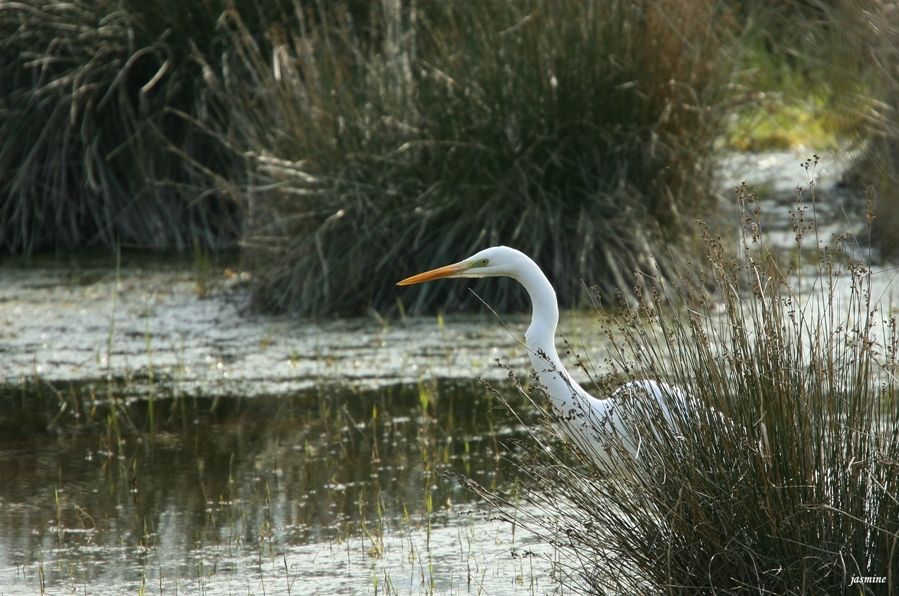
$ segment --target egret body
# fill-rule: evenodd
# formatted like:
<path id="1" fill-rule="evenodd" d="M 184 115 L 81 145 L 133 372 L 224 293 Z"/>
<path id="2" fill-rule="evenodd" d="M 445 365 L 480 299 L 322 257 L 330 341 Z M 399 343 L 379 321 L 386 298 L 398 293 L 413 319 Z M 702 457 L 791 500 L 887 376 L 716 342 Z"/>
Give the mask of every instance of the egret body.
<path id="1" fill-rule="evenodd" d="M 521 283 L 529 294 L 532 305 L 532 317 L 525 336 L 529 358 L 540 382 L 546 390 L 570 440 L 594 456 L 601 455 L 609 433 L 616 433 L 628 451 L 635 455 L 639 452 L 639 439 L 629 435 L 622 420 L 620 400 L 628 397 L 653 399 L 657 402 L 664 418 L 670 422 L 671 417 L 667 404 L 667 399 L 681 399 L 680 391 L 666 384 L 650 380 L 633 381 L 622 386 L 611 395 L 602 399 L 592 396 L 571 377 L 558 355 L 555 345 L 555 335 L 559 318 L 558 302 L 552 285 L 537 264 L 522 252 L 505 246 L 498 246 L 485 249 L 462 261 L 403 279 L 397 285 L 404 286 L 445 278 L 511 277 Z"/>

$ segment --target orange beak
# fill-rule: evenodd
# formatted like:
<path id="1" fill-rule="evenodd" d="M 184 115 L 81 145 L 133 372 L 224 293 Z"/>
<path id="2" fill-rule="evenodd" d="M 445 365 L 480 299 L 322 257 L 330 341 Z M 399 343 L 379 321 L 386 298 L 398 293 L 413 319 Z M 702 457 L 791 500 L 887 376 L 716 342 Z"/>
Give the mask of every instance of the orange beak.
<path id="1" fill-rule="evenodd" d="M 460 273 L 467 268 L 461 263 L 456 263 L 431 270 L 411 276 L 402 280 L 397 283 L 398 286 L 404 286 L 417 284 L 451 276 Z"/>

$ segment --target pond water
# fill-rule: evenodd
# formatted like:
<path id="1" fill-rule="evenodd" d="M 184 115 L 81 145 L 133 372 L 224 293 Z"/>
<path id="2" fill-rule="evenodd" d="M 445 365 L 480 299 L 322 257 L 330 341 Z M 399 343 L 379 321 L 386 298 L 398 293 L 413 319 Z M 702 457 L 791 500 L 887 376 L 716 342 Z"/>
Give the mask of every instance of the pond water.
<path id="1" fill-rule="evenodd" d="M 513 479 L 507 459 L 510 442 L 525 431 L 480 383 L 452 382 L 374 390 L 309 390 L 271 397 L 214 399 L 185 397 L 154 400 L 151 421 L 145 398 L 110 408 L 90 385 L 43 384 L 2 394 L 3 421 L 0 448 L 0 589 L 3 593 L 60 592 L 91 593 L 221 593 L 474 592 L 545 591 L 546 561 L 523 555 L 537 549 L 522 532 L 490 518 L 455 475 L 462 474 L 488 487 L 511 486 Z M 127 387 L 116 385 L 116 395 L 127 394 Z"/>
<path id="2" fill-rule="evenodd" d="M 528 318 L 522 315 L 503 317 L 509 331 L 486 315 L 403 319 L 387 322 L 369 318 L 317 322 L 256 315 L 246 312 L 244 292 L 234 286 L 234 276 L 226 266 L 199 269 L 190 261 L 131 259 L 118 267 L 108 258 L 98 261 L 69 260 L 9 261 L 0 264 L 0 378 L 8 380 L 38 379 L 55 382 L 113 378 L 132 380 L 131 386 L 180 395 L 229 396 L 270 395 L 334 385 L 371 389 L 432 379 L 505 379 L 506 371 L 496 366 L 497 359 L 523 371 L 527 358 L 515 339 L 522 337 Z M 561 323 L 565 335 L 585 349 L 596 345 L 581 345 L 593 334 L 580 332 L 590 315 L 568 314 Z"/>
<path id="3" fill-rule="evenodd" d="M 119 264 L 107 258 L 8 260 L 0 264 L 0 574 L 0 593 L 201 593 L 205 594 L 460 593 L 546 593 L 557 588 L 551 576 L 555 553 L 512 524 L 496 520 L 459 478 L 463 476 L 489 487 L 515 491 L 515 473 L 508 459 L 536 416 L 508 380 L 509 371 L 525 377 L 530 369 L 519 342 L 527 317 L 504 317 L 505 326 L 489 316 L 454 316 L 383 321 L 375 318 L 320 323 L 254 315 L 246 311 L 241 275 L 222 263 L 126 258 Z M 792 165 L 797 182 L 769 181 L 766 209 L 769 238 L 789 244 L 789 208 L 800 175 L 798 155 L 784 154 L 773 162 Z M 603 339 L 590 314 L 565 313 L 560 329 L 578 354 L 603 355 Z M 732 158 L 725 187 L 766 168 L 769 158 Z M 846 209 L 833 192 L 820 206 L 819 223 L 845 228 Z M 889 298 L 895 274 L 875 278 L 875 291 Z M 519 421 L 482 382 L 484 378 L 515 405 Z"/>
<path id="4" fill-rule="evenodd" d="M 485 378 L 514 400 L 508 370 L 527 375 L 525 356 L 514 336 L 523 332 L 527 317 L 506 317 L 508 330 L 487 316 L 407 319 L 384 323 L 373 318 L 319 323 L 246 314 L 239 283 L 224 265 L 199 268 L 195 261 L 82 259 L 13 261 L 0 264 L 0 452 L 0 593 L 135 593 L 139 591 L 205 593 L 541 593 L 551 589 L 552 552 L 540 557 L 529 554 L 547 549 L 510 524 L 497 521 L 457 476 L 462 475 L 489 487 L 514 488 L 509 442 L 524 435 L 524 426 L 482 385 Z M 590 334 L 590 315 L 568 315 L 563 322 L 570 338 Z M 528 421 L 529 411 L 522 402 L 517 413 Z"/>

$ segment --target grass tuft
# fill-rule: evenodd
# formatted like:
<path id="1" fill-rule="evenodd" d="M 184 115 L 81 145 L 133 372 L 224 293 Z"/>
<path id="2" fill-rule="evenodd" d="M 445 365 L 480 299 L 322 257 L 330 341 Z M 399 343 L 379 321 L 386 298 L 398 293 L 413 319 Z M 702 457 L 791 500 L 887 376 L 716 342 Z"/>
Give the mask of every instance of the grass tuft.
<path id="1" fill-rule="evenodd" d="M 788 269 L 763 243 L 752 195 L 743 187 L 738 197 L 743 208 L 742 255 L 731 254 L 714 235 L 705 236 L 705 257 L 697 275 L 687 275 L 624 314 L 600 311 L 601 324 L 613 343 L 607 363 L 612 372 L 598 378 L 596 394 L 604 394 L 622 379 L 656 378 L 680 386 L 693 400 L 686 409 L 674 407 L 670 426 L 657 409 L 638 400 L 623 405 L 635 432 L 643 438 L 639 460 L 624 456 L 614 438 L 607 441 L 608 457 L 598 459 L 561 443 L 553 424 L 535 433 L 519 466 L 527 490 L 522 503 L 488 490 L 477 489 L 502 510 L 514 510 L 516 521 L 559 549 L 559 580 L 574 591 L 596 593 L 733 593 L 746 591 L 777 594 L 892 593 L 899 589 L 899 409 L 896 316 L 881 310 L 871 270 L 851 256 L 852 240 L 843 236 L 826 245 L 799 206 L 793 218 L 797 244 L 806 247 Z M 858 578 L 874 576 L 879 583 L 858 583 Z M 697 288 L 716 287 L 714 296 Z"/>
<path id="2" fill-rule="evenodd" d="M 876 30 L 877 36 L 864 35 L 864 46 L 871 63 L 865 71 L 873 99 L 867 103 L 868 109 L 863 112 L 864 126 L 858 136 L 863 144 L 862 156 L 856 162 L 849 177 L 849 182 L 866 190 L 867 198 L 873 208 L 871 227 L 873 243 L 884 258 L 893 259 L 899 255 L 899 238 L 895 232 L 899 227 L 899 123 L 899 75 L 894 66 L 899 58 L 899 24 L 893 7 L 878 4 L 860 14 L 851 13 L 854 18 L 848 21 L 856 29 L 865 34 Z"/>
<path id="3" fill-rule="evenodd" d="M 180 2 L 161 0 L 147 3 L 37 0 L 29 3 L 8 2 L 0 5 L 0 133 L 0 249 L 10 251 L 60 250 L 93 245 L 189 250 L 196 242 L 215 247 L 233 243 L 240 229 L 240 210 L 231 185 L 220 175 L 234 159 L 197 124 L 218 108 L 209 93 L 214 77 L 198 48 L 210 50 L 215 44 L 216 3 L 199 5 L 186 12 Z"/>
<path id="4" fill-rule="evenodd" d="M 726 45 L 732 21 L 720 3 L 709 1 L 555 3 L 534 1 L 423 5 L 384 2 L 361 22 L 340 5 L 298 9 L 291 24 L 267 31 L 268 54 L 233 11 L 226 22 L 232 33 L 225 88 L 234 109 L 229 115 L 234 140 L 250 157 L 247 250 L 254 273 L 256 302 L 265 307 L 310 315 L 359 313 L 370 307 L 391 309 L 396 302 L 395 281 L 413 271 L 449 262 L 485 246 L 502 243 L 519 247 L 547 265 L 563 304 L 577 303 L 582 281 L 598 284 L 604 295 L 630 291 L 633 271 L 650 269 L 663 279 L 671 272 L 672 246 L 683 246 L 687 221 L 711 205 L 712 143 L 721 132 L 728 75 Z M 471 303 L 464 288 L 415 288 L 406 309 L 414 312 Z M 525 307 L 525 297 L 508 284 L 476 285 L 483 297 L 499 308 Z"/>
<path id="5" fill-rule="evenodd" d="M 856 191 L 858 213 L 866 210 L 865 197 L 874 205 L 874 217 L 870 227 L 873 244 L 886 259 L 899 255 L 899 244 L 895 230 L 899 228 L 899 123 L 899 76 L 894 66 L 899 58 L 899 23 L 894 5 L 874 0 L 832 0 L 827 2 L 775 3 L 755 7 L 756 35 L 747 37 L 756 41 L 756 49 L 745 53 L 758 72 L 754 79 L 755 91 L 768 92 L 768 97 L 759 106 L 774 105 L 774 115 L 766 118 L 763 110 L 748 108 L 737 121 L 745 128 L 755 125 L 758 139 L 736 139 L 735 147 L 755 148 L 760 144 L 803 144 L 816 148 L 831 145 L 856 148 L 860 155 L 844 182 Z"/>

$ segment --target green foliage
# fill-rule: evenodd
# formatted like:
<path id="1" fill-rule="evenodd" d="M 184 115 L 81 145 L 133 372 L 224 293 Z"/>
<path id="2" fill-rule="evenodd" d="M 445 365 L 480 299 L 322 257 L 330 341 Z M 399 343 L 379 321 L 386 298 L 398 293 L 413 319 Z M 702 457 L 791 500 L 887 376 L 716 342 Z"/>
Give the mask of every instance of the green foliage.
<path id="1" fill-rule="evenodd" d="M 838 110 L 829 79 L 816 70 L 803 71 L 804 66 L 771 52 L 751 35 L 747 35 L 742 61 L 746 72 L 743 76 L 751 85 L 750 100 L 743 103 L 732 112 L 725 143 L 737 151 L 759 151 L 782 150 L 800 147 L 837 150 L 851 127 L 852 118 L 845 109 Z"/>
<path id="2" fill-rule="evenodd" d="M 814 150 L 837 149 L 845 145 L 847 139 L 857 134 L 863 119 L 862 112 L 871 107 L 869 76 L 870 66 L 864 58 L 869 35 L 856 26 L 860 21 L 858 3 L 837 0 L 828 2 L 805 2 L 791 3 L 759 1 L 744 4 L 740 17 L 742 35 L 739 62 L 742 100 L 734 111 L 726 140 L 730 147 L 743 151 L 783 150 L 793 147 L 806 147 Z"/>
<path id="3" fill-rule="evenodd" d="M 329 7 L 300 12 L 295 28 L 268 32 L 273 55 L 263 52 L 239 18 L 227 21 L 234 34 L 224 87 L 235 109 L 229 114 L 233 138 L 251 156 L 248 246 L 258 304 L 304 314 L 357 313 L 371 306 L 389 309 L 396 298 L 395 281 L 419 269 L 453 261 L 491 244 L 505 243 L 529 252 L 551 273 L 563 304 L 577 303 L 584 282 L 598 284 L 605 295 L 634 292 L 632 275 L 638 270 L 668 273 L 675 246 L 682 246 L 686 221 L 711 205 L 711 147 L 721 130 L 727 73 L 722 45 L 729 34 L 729 16 L 713 2 L 610 2 L 560 3 L 535 1 L 423 5 L 414 10 L 399 3 L 388 4 L 361 29 L 345 9 Z M 407 294 L 413 311 L 471 303 L 464 289 L 422 287 Z M 495 307 L 523 307 L 525 298 L 506 284 L 477 287 Z"/>
<path id="4" fill-rule="evenodd" d="M 870 206 L 861 203 L 870 197 L 874 215 L 871 240 L 884 256 L 890 258 L 899 254 L 896 231 L 899 227 L 899 165 L 899 77 L 895 68 L 899 55 L 899 23 L 894 5 L 874 0 L 830 0 L 798 3 L 755 3 L 747 12 L 747 50 L 743 63 L 749 74 L 754 102 L 746 102 L 729 134 L 731 146 L 753 149 L 802 144 L 816 148 L 828 145 L 855 145 L 861 155 L 845 180 L 858 197 L 856 211 L 861 212 Z"/>

